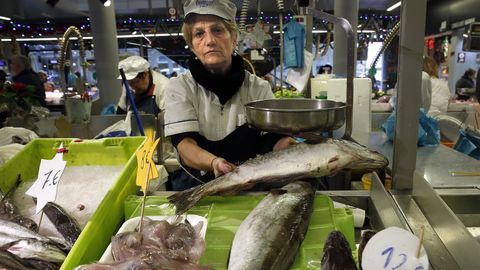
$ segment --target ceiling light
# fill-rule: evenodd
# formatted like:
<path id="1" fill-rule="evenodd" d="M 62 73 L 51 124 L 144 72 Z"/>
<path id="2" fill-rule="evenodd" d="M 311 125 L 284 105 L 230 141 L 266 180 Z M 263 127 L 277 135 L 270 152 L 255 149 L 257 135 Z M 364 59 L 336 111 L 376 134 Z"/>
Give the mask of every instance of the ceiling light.
<path id="1" fill-rule="evenodd" d="M 401 5 L 401 1 L 398 2 L 386 9 L 388 10 L 385 11 L 389 12 L 395 9 Z"/>
<path id="2" fill-rule="evenodd" d="M 109 7 L 111 4 L 111 0 L 100 0 L 101 3 L 102 1 L 102 3 L 105 7 Z"/>
<path id="3" fill-rule="evenodd" d="M 9 21 L 11 20 L 11 18 L 3 16 L 0 16 L 0 20 L 4 20 Z"/>
<path id="4" fill-rule="evenodd" d="M 49 6 L 53 8 L 57 4 L 59 0 L 47 0 L 46 2 Z"/>

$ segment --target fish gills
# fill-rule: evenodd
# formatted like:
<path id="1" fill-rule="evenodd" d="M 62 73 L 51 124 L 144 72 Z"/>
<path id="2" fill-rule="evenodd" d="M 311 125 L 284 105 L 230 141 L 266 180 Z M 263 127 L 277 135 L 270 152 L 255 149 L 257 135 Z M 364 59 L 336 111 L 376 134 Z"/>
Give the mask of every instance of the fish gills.
<path id="1" fill-rule="evenodd" d="M 288 269 L 293 261 L 300 245 L 304 238 L 307 231 L 310 217 L 313 210 L 313 203 L 315 194 L 315 190 L 313 186 L 307 182 L 301 181 L 297 181 L 284 186 L 280 191 L 276 190 L 269 193 L 255 208 L 242 223 L 235 234 L 230 255 L 228 270 L 262 270 L 273 269 L 277 270 Z"/>

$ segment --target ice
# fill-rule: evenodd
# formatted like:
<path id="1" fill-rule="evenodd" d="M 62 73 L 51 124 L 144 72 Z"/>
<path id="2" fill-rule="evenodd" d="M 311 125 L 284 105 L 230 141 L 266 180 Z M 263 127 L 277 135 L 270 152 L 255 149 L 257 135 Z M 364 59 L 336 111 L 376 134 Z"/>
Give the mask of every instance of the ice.
<path id="1" fill-rule="evenodd" d="M 85 227 L 88 221 L 96 210 L 101 201 L 112 186 L 119 176 L 124 166 L 67 166 L 65 169 L 58 185 L 57 196 L 55 202 L 74 218 L 75 218 L 82 229 Z M 41 212 L 35 216 L 35 204 L 32 197 L 24 194 L 33 183 L 35 179 L 28 181 L 23 180 L 14 193 L 14 203 L 19 210 L 19 214 L 32 219 L 38 224 L 41 214 Z M 63 238 L 57 231 L 54 225 L 48 219 L 44 214 L 39 231 L 42 235 Z"/>

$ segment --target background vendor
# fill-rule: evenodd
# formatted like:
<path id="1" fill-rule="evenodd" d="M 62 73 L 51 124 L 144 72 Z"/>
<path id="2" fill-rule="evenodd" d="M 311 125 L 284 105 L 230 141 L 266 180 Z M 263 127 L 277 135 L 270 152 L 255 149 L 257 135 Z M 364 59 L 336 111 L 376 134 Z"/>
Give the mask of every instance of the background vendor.
<path id="1" fill-rule="evenodd" d="M 275 98 L 268 82 L 245 71 L 243 58 L 234 52 L 238 31 L 235 23 L 236 5 L 228 0 L 199 1 L 189 0 L 184 3 L 185 22 L 182 28 L 183 36 L 192 52 L 189 61 L 190 71 L 171 79 L 166 88 L 165 136 L 170 136 L 178 152 L 181 164 L 194 176 L 202 181 L 207 181 L 215 177 L 232 171 L 236 165 L 259 154 L 287 147 L 294 139 L 276 134 L 265 134 L 259 130 L 251 128 L 245 123 L 245 104 L 254 100 Z M 171 177 L 171 189 L 182 190 L 201 183 L 180 169 Z"/>
<path id="2" fill-rule="evenodd" d="M 123 69 L 130 88 L 133 91 L 135 104 L 139 112 L 150 114 L 157 116 L 160 112 L 164 110 L 165 106 L 164 87 L 168 83 L 169 79 L 161 74 L 151 69 L 147 60 L 139 56 L 131 56 L 121 61 L 120 60 L 118 67 Z M 125 87 L 123 87 L 123 90 L 117 106 L 116 114 L 125 114 L 130 108 L 128 98 L 126 94 Z"/>

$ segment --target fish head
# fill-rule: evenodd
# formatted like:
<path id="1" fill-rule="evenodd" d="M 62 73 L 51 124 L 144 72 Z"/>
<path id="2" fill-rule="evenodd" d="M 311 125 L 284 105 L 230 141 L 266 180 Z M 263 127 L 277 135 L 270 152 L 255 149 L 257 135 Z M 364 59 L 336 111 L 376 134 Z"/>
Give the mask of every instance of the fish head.
<path id="1" fill-rule="evenodd" d="M 378 152 L 370 149 L 364 146 L 351 141 L 343 140 L 335 140 L 335 142 L 343 152 L 351 157 L 349 164 L 345 168 L 356 170 L 371 170 L 383 168 L 387 166 L 389 162 L 385 156 Z"/>

